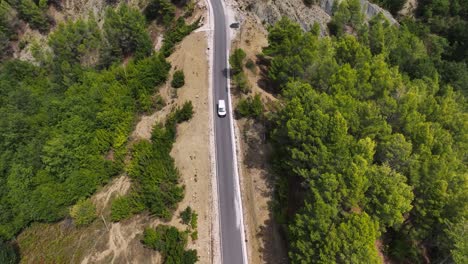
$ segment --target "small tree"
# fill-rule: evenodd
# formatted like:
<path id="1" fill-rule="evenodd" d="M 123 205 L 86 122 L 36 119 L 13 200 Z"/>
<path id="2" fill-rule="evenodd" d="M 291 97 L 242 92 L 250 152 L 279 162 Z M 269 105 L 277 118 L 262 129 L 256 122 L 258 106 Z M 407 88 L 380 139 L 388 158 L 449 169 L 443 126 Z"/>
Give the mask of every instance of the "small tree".
<path id="1" fill-rule="evenodd" d="M 96 217 L 96 208 L 95 206 L 90 199 L 85 199 L 87 200 L 81 200 L 70 209 L 70 215 L 73 219 L 76 225 L 78 226 L 82 226 L 90 224 Z"/>
<path id="2" fill-rule="evenodd" d="M 260 117 L 263 113 L 263 105 L 259 94 L 257 94 L 253 97 L 249 97 L 245 99 L 241 99 L 236 109 L 237 113 L 242 117 L 249 117 L 256 118 Z"/>
<path id="3" fill-rule="evenodd" d="M 183 86 L 184 86 L 185 82 L 185 76 L 183 71 L 182 70 L 178 70 L 174 72 L 172 82 L 171 81 L 171 86 L 174 88 L 179 88 Z"/>
<path id="4" fill-rule="evenodd" d="M 191 119 L 193 115 L 193 106 L 191 101 L 188 101 L 183 104 L 182 108 L 181 108 L 176 111 L 176 119 L 177 123 L 181 123 L 187 121 Z"/>
<path id="5" fill-rule="evenodd" d="M 246 63 L 245 66 L 251 71 L 255 73 L 255 64 L 253 60 L 249 58 Z"/>
<path id="6" fill-rule="evenodd" d="M 243 70 L 243 63 L 246 56 L 246 53 L 241 49 L 236 49 L 230 57 L 229 60 L 232 70 L 232 72 L 233 74 L 237 74 Z"/>
<path id="7" fill-rule="evenodd" d="M 192 216 L 192 210 L 190 206 L 188 206 L 185 210 L 180 213 L 180 217 L 182 221 L 183 224 L 187 225 L 191 222 Z"/>
<path id="8" fill-rule="evenodd" d="M 251 91 L 251 88 L 247 78 L 244 72 L 239 72 L 241 73 L 236 74 L 233 79 L 234 82 L 237 87 L 242 93 L 247 94 Z"/>

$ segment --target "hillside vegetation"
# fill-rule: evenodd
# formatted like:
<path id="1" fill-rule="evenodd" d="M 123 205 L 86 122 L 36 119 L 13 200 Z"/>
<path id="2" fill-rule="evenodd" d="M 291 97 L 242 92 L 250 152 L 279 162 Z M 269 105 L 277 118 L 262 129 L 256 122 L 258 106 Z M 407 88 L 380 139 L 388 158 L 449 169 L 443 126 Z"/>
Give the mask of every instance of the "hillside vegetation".
<path id="1" fill-rule="evenodd" d="M 90 224 L 95 218 L 95 207 L 87 198 L 115 175 L 123 171 L 128 137 L 139 114 L 155 110 L 158 100 L 155 95 L 159 86 L 166 81 L 171 66 L 165 59 L 173 50 L 175 45 L 198 26 L 198 22 L 188 26 L 183 19 L 176 20 L 174 12 L 164 23 L 164 27 L 172 29 L 163 44 L 163 53 L 155 52 L 147 28 L 151 21 L 160 17 L 154 10 L 145 12 L 123 4 L 108 7 L 101 28 L 92 15 L 85 19 L 69 20 L 56 26 L 47 14 L 47 4 L 58 4 L 53 1 L 39 1 L 19 0 L 0 3 L 0 232 L 0 263 L 14 263 L 18 260 L 12 243 L 4 242 L 12 239 L 32 222 L 54 222 L 69 216 L 73 217 L 76 226 Z M 178 186 L 178 172 L 169 154 L 175 135 L 175 125 L 191 118 L 192 106 L 189 102 L 181 109 L 177 109 L 164 127 L 158 127 L 154 133 L 165 131 L 164 142 L 154 141 L 154 148 L 147 142 L 141 142 L 134 147 L 134 161 L 128 170 L 136 185 L 134 189 L 138 200 L 118 199 L 113 203 L 131 207 L 132 213 L 125 211 L 114 220 L 118 220 L 145 209 L 157 217 L 170 217 L 175 206 L 183 198 L 183 187 Z M 47 47 L 32 44 L 33 63 L 12 58 L 12 43 L 18 40 L 17 30 L 23 22 L 47 35 Z M 136 163 L 145 161 L 150 162 L 156 161 L 148 172 Z M 169 5 L 175 10 L 174 4 L 165 0 L 153 0 Z M 113 216 L 119 213 L 113 206 Z"/>
<path id="2" fill-rule="evenodd" d="M 380 254 L 399 263 L 451 262 L 466 263 L 467 258 L 466 237 L 468 194 L 466 156 L 468 150 L 466 101 L 458 82 L 460 75 L 452 79 L 441 78 L 446 58 L 436 47 L 429 46 L 404 24 L 399 27 L 392 26 L 380 15 L 364 23 L 357 0 L 350 0 L 342 3 L 335 12 L 330 29 L 334 36 L 319 38 L 315 32 L 303 32 L 298 25 L 285 18 L 269 29 L 268 46 L 263 51 L 262 58 L 267 67 L 266 78 L 282 99 L 270 119 L 271 132 L 269 136 L 275 148 L 274 163 L 276 174 L 276 197 L 275 214 L 286 230 L 291 263 L 378 263 L 383 261 Z"/>

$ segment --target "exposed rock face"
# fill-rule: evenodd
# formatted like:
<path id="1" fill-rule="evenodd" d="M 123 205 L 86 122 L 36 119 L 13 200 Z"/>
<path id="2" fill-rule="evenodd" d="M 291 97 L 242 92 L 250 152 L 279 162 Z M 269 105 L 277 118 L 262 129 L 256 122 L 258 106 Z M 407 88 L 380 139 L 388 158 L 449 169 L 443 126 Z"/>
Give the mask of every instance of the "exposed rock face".
<path id="1" fill-rule="evenodd" d="M 303 0 L 238 0 L 238 2 L 243 3 L 246 10 L 252 12 L 258 16 L 262 23 L 273 24 L 283 16 L 287 16 L 294 21 L 298 22 L 304 30 L 309 30 L 314 23 L 317 22 L 321 25 L 322 31 L 326 28 L 326 24 L 330 21 L 332 13 L 332 9 L 335 2 L 341 0 L 321 0 L 317 1 L 317 5 L 313 5 L 309 7 L 304 4 Z M 367 18 L 371 18 L 381 12 L 392 23 L 398 23 L 389 12 L 374 4 L 366 0 L 360 0 L 363 12 Z"/>
<path id="2" fill-rule="evenodd" d="M 257 15 L 263 24 L 273 24 L 283 16 L 286 16 L 300 24 L 303 29 L 309 30 L 316 21 L 320 24 L 322 29 L 324 29 L 326 25 L 330 20 L 330 15 L 323 10 L 320 6 L 314 5 L 307 7 L 302 0 L 238 0 L 238 2 L 245 2 L 247 10 Z"/>

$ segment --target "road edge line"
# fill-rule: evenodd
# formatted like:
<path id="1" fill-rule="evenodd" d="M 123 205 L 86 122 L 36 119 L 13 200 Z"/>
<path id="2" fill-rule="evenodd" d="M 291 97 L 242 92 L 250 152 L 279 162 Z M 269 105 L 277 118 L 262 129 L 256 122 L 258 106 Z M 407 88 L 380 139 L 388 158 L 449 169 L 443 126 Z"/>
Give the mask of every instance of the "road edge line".
<path id="1" fill-rule="evenodd" d="M 211 202 L 212 215 L 211 224 L 211 260 L 213 264 L 221 263 L 221 245 L 220 243 L 221 239 L 219 231 L 220 230 L 219 213 L 219 208 L 218 187 L 217 176 L 216 155 L 214 137 L 214 115 L 213 111 L 214 107 L 213 100 L 213 82 L 214 36 L 213 11 L 210 0 L 204 0 L 206 7 L 207 5 L 208 21 L 208 29 L 205 33 L 207 42 L 208 50 L 206 51 L 208 63 L 208 91 L 209 122 L 210 126 L 209 130 L 210 144 L 211 186 L 212 197 Z"/>
<path id="2" fill-rule="evenodd" d="M 245 231 L 244 218 L 242 197 L 241 193 L 240 184 L 239 170 L 237 158 L 238 151 L 238 144 L 237 135 L 234 128 L 234 116 L 233 114 L 234 110 L 232 106 L 231 87 L 231 79 L 228 77 L 227 80 L 228 98 L 230 121 L 230 126 L 232 142 L 233 156 L 233 162 L 234 174 L 236 185 L 236 199 L 238 202 L 240 213 L 239 211 L 241 238 L 243 260 L 245 264 L 248 264 L 247 249 L 246 244 Z M 229 27 L 230 22 L 229 19 L 229 13 L 225 1 L 221 0 L 222 5 L 225 13 L 226 20 L 226 31 L 230 34 L 226 34 L 227 40 L 227 50 L 226 71 L 228 76 L 230 76 L 230 66 L 229 61 L 232 38 L 231 30 Z"/>

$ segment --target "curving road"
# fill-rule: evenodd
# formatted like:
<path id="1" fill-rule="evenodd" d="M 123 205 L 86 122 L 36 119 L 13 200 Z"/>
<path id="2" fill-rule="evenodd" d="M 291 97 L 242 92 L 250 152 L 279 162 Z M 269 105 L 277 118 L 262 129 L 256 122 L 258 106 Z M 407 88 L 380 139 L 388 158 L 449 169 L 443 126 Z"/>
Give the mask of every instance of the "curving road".
<path id="1" fill-rule="evenodd" d="M 215 142 L 216 167 L 219 210 L 220 237 L 221 247 L 221 259 L 223 264 L 247 264 L 246 250 L 243 231 L 242 211 L 236 160 L 234 155 L 235 151 L 233 136 L 232 116 L 230 98 L 228 88 L 228 71 L 227 67 L 228 49 L 227 34 L 228 30 L 222 0 L 210 0 L 213 12 L 214 26 L 214 46 L 212 75 L 213 81 L 214 130 Z M 226 100 L 227 114 L 223 119 L 217 116 L 216 103 L 221 99 Z"/>

